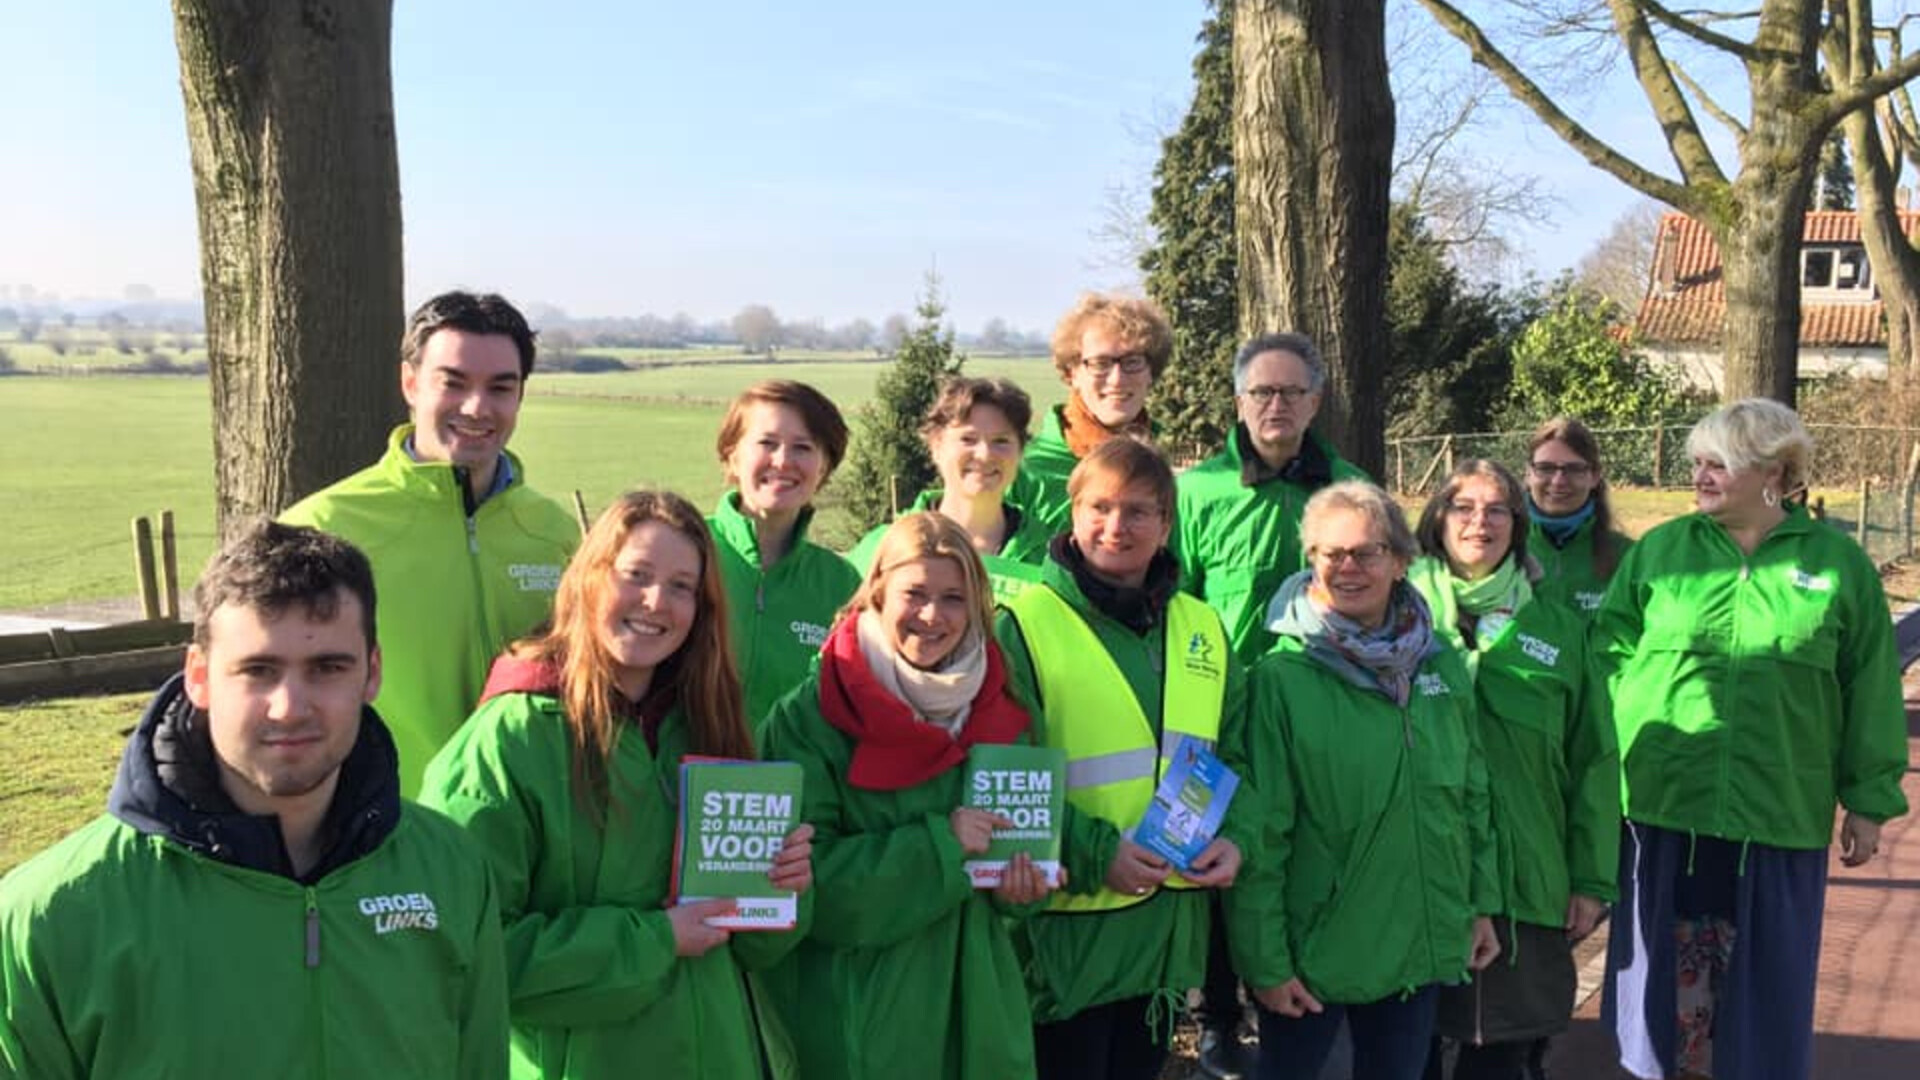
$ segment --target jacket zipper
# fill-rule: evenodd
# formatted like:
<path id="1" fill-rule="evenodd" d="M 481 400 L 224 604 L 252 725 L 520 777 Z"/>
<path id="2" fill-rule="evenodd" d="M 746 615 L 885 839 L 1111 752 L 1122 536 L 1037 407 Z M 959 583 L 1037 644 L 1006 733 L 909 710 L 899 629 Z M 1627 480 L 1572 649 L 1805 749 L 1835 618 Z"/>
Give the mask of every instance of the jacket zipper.
<path id="1" fill-rule="evenodd" d="M 305 890 L 306 899 L 304 929 L 305 965 L 309 970 L 320 966 L 321 950 L 320 920 L 317 899 L 317 895 L 311 886 Z"/>

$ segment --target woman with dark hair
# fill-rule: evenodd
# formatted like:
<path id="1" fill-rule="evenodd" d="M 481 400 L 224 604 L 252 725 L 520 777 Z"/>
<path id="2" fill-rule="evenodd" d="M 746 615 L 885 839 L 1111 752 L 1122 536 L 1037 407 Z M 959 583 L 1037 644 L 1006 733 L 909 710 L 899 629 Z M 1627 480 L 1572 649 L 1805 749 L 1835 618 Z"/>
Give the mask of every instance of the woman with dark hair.
<path id="1" fill-rule="evenodd" d="M 513 1076 L 583 1080 L 627 1076 L 643 1060 L 664 1075 L 748 1079 L 760 1077 L 761 1048 L 742 985 L 741 968 L 776 961 L 803 933 L 811 898 L 802 897 L 802 926 L 792 932 L 731 935 L 703 921 L 729 912 L 731 899 L 675 905 L 670 892 L 681 759 L 687 756 L 753 757 L 726 631 L 726 604 L 711 538 L 697 510 L 675 494 L 643 491 L 627 494 L 601 515 L 561 577 L 550 631 L 517 642 L 496 662 L 481 704 L 428 768 L 421 801 L 463 824 L 487 856 L 499 886 L 508 961 Z M 811 882 L 810 825 L 788 834 L 769 876 L 775 888 L 805 890 Z"/>
<path id="2" fill-rule="evenodd" d="M 1006 494 L 1019 472 L 1033 409 L 1026 393 L 1009 380 L 957 377 L 947 380 L 927 414 L 920 430 L 939 474 L 941 487 L 922 493 L 909 511 L 935 510 L 961 526 L 986 567 L 996 598 L 1005 599 L 1037 580 L 1051 533 L 1039 517 L 1007 501 Z M 875 527 L 847 556 L 863 573 L 872 565 L 874 553 L 889 526 Z"/>
<path id="3" fill-rule="evenodd" d="M 849 434 L 838 408 L 816 388 L 789 380 L 765 380 L 749 387 L 732 402 L 718 435 L 717 450 L 731 488 L 708 521 L 718 548 L 719 571 L 729 600 L 731 644 L 743 680 L 747 723 L 757 729 L 778 700 L 803 681 L 837 611 L 859 584 L 860 576 L 841 556 L 807 539 L 814 497 L 843 458 Z"/>
<path id="4" fill-rule="evenodd" d="M 1802 503 L 1814 443 L 1794 411 L 1769 399 L 1746 399 L 1722 407 L 1699 422 L 1688 437 L 1697 510 L 1649 530 L 1623 559 L 1592 624 L 1593 648 L 1609 687 L 1623 765 L 1626 823 L 1620 859 L 1620 897 L 1610 928 L 1604 1020 L 1614 1029 L 1624 1067 L 1639 1077 L 1714 1075 L 1741 1080 L 1809 1077 L 1824 894 L 1838 808 L 1840 862 L 1857 868 L 1876 854 L 1882 823 L 1907 811 L 1901 783 L 1909 764 L 1900 670 L 1886 598 L 1875 565 L 1851 538 L 1810 518 Z"/>
<path id="5" fill-rule="evenodd" d="M 1005 603 L 997 630 L 1016 694 L 1033 712 L 1036 742 L 1067 751 L 1067 814 L 1062 859 L 1072 876 L 1022 928 L 1039 1076 L 1044 1080 L 1151 1080 L 1165 1060 L 1173 1019 L 1203 975 L 1210 923 L 1208 890 L 1231 886 L 1241 864 L 1239 803 L 1185 875 L 1131 838 L 1183 736 L 1213 746 L 1229 768 L 1241 769 L 1244 711 L 1240 675 L 1218 614 L 1177 588 L 1178 567 L 1167 549 L 1176 498 L 1173 470 L 1156 450 L 1132 439 L 1113 438 L 1090 451 L 1070 476 L 1071 528 L 1053 539 L 1041 581 Z"/>
<path id="6" fill-rule="evenodd" d="M 1501 906 L 1484 762 L 1479 748 L 1471 680 L 1458 653 L 1436 636 L 1426 604 L 1404 579 L 1417 549 L 1403 513 L 1383 489 L 1351 479 L 1319 489 L 1304 506 L 1301 533 L 1310 566 L 1284 581 L 1267 610 L 1276 645 L 1248 674 L 1248 777 L 1255 803 L 1244 810 L 1257 825 L 1245 876 L 1223 899 L 1234 965 L 1259 1002 L 1259 1080 L 1318 1077 L 1344 1020 L 1353 1034 L 1354 1076 L 1378 1080 L 1418 1080 L 1428 1059 L 1439 987 L 1486 967 L 1500 952 L 1491 917 Z"/>
<path id="7" fill-rule="evenodd" d="M 885 530 L 863 584 L 830 635 L 817 669 L 799 692 L 784 698 L 764 728 L 767 756 L 798 762 L 805 771 L 803 818 L 815 826 L 818 874 L 811 936 L 756 983 L 761 1001 L 794 1036 L 793 1076 L 880 1080 L 911 1076 L 939 1080 L 1017 1080 L 1033 1076 L 1032 1018 L 1007 916 L 1025 914 L 1050 891 L 1029 857 L 1016 855 L 1000 888 L 977 891 L 963 863 L 985 851 L 992 832 L 1012 822 L 967 804 L 965 761 L 972 746 L 1029 742 L 1029 715 L 1008 692 L 1004 662 L 992 632 L 988 578 L 967 532 L 943 514 L 907 514 Z"/>
<path id="8" fill-rule="evenodd" d="M 1542 570 L 1536 594 L 1566 603 L 1584 619 L 1596 611 L 1616 565 L 1633 542 L 1615 529 L 1598 441 L 1582 421 L 1561 415 L 1544 422 L 1530 435 L 1526 476 L 1529 525 L 1525 542 Z"/>
<path id="9" fill-rule="evenodd" d="M 1614 895 L 1619 832 L 1618 752 L 1603 693 L 1591 680 L 1584 619 L 1567 606 L 1535 591 L 1539 570 L 1529 555 L 1527 497 L 1518 480 L 1502 466 L 1478 458 L 1460 462 L 1425 507 L 1415 534 L 1424 555 L 1409 566 L 1408 579 L 1432 610 L 1434 630 L 1466 658 L 1474 681 L 1479 739 L 1487 767 L 1503 906 L 1494 919 L 1502 956 L 1464 986 L 1442 987 L 1436 1033 L 1460 1045 L 1452 1080 L 1521 1080 L 1534 1045 L 1568 1027 L 1577 985 L 1571 945 L 1591 932 Z M 1437 1039 L 1429 1077 L 1440 1077 Z"/>

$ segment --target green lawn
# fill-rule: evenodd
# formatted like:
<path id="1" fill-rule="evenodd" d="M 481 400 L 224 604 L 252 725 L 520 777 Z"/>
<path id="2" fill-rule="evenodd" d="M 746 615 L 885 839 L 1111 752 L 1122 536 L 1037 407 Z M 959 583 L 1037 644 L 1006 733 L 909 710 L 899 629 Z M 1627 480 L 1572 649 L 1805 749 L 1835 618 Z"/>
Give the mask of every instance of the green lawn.
<path id="1" fill-rule="evenodd" d="M 105 801 L 127 734 L 136 723 L 149 695 L 133 694 L 0 707 L 0 746 L 5 748 L 9 765 L 0 779 L 0 874 L 104 810 Z"/>

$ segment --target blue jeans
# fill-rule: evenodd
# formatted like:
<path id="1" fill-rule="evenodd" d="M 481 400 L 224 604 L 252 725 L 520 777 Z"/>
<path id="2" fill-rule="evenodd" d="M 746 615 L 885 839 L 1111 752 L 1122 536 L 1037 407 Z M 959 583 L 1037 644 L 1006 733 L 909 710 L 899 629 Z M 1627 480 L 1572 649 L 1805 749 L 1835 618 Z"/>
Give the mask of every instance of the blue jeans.
<path id="1" fill-rule="evenodd" d="M 1354 1045 L 1352 1080 L 1422 1080 L 1435 1022 L 1438 989 L 1430 985 L 1404 998 L 1392 997 L 1365 1004 L 1344 1005 L 1328 1004 L 1323 1012 L 1292 1019 L 1262 1008 L 1259 1013 L 1260 1040 L 1256 1080 L 1317 1080 L 1345 1019 Z"/>

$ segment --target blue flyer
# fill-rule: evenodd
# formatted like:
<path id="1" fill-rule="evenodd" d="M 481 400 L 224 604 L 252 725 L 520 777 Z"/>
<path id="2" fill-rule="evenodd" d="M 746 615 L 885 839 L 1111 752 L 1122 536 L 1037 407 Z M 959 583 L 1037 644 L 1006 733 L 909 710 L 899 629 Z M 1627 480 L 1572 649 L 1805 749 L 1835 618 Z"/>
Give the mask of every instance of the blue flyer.
<path id="1" fill-rule="evenodd" d="M 1207 743 L 1192 736 L 1181 736 L 1143 818 L 1133 831 L 1134 842 L 1169 860 L 1179 871 L 1190 871 L 1193 861 L 1216 836 L 1240 780 L 1236 774 L 1219 760 Z"/>

